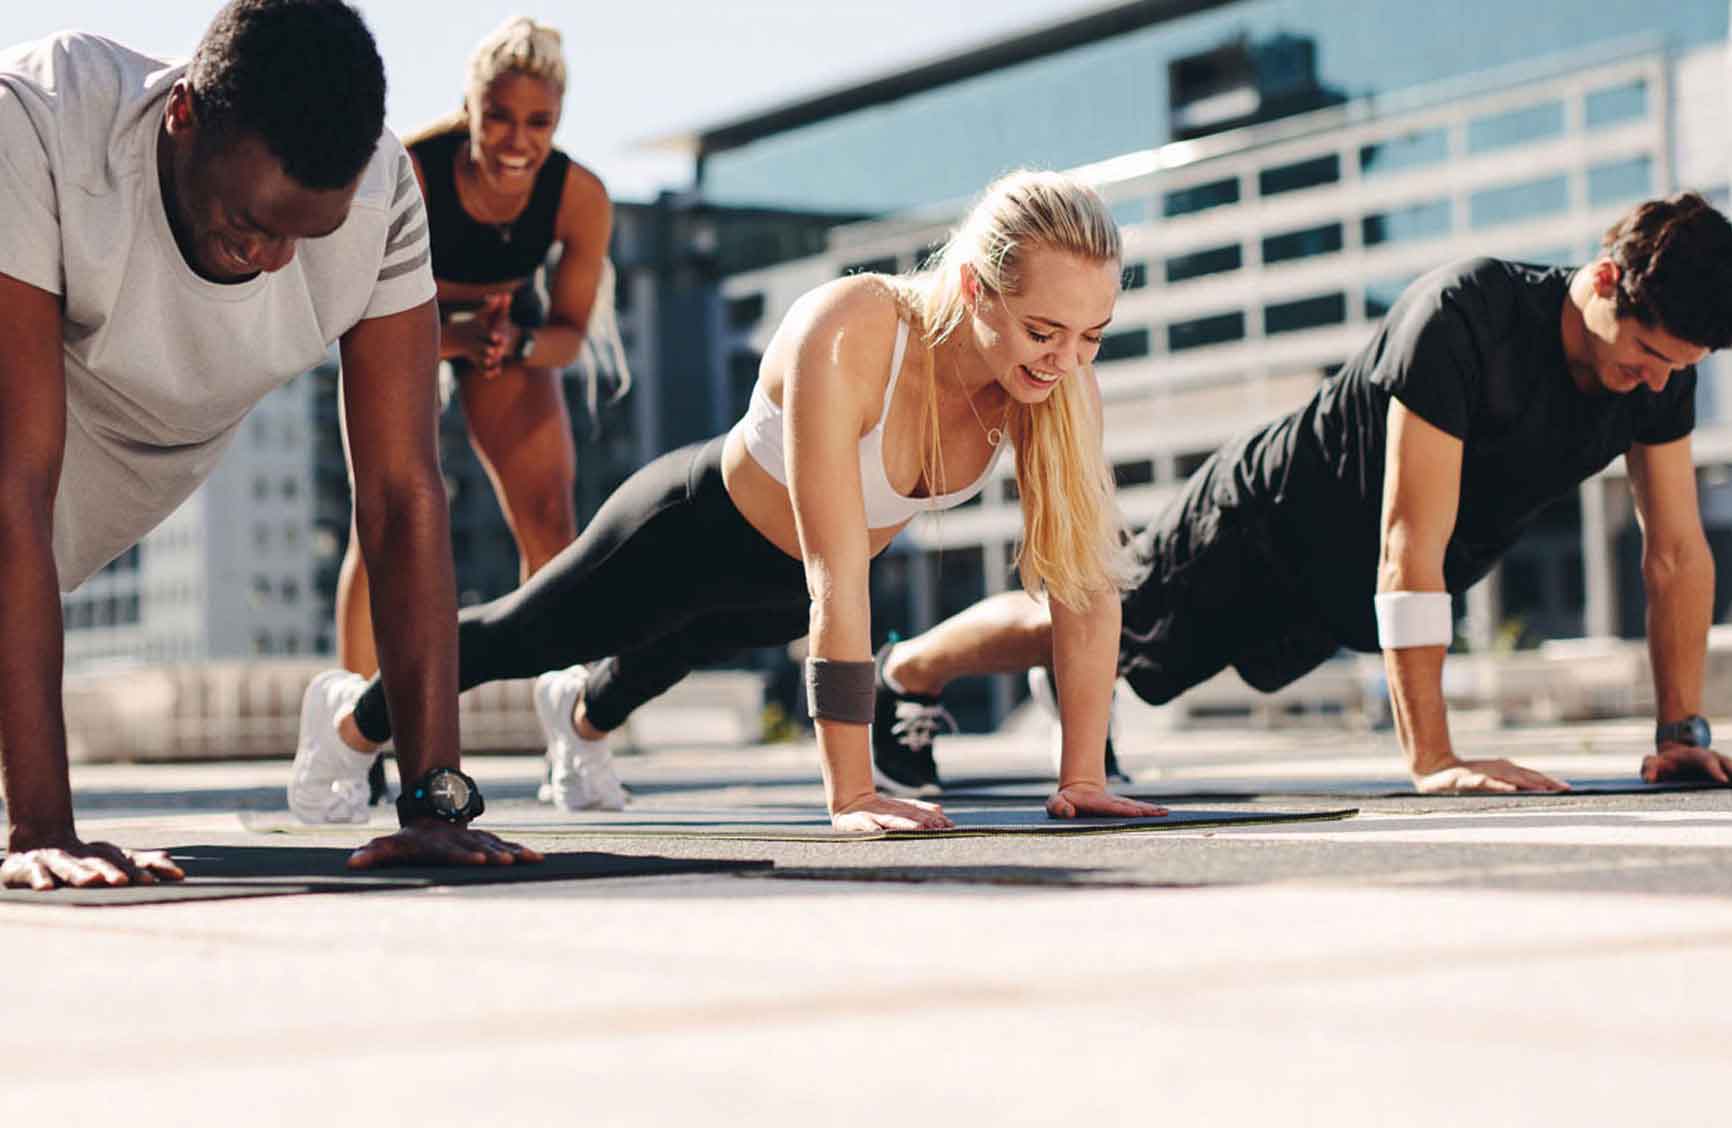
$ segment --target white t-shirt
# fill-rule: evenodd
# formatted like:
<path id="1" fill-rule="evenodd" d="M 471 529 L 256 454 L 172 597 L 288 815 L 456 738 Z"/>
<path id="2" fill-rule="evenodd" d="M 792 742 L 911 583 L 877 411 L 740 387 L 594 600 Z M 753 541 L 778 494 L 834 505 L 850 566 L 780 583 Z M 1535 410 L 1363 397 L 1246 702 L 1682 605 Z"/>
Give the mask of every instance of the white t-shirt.
<path id="1" fill-rule="evenodd" d="M 168 91 L 185 69 L 142 55 L 98 36 L 64 33 L 0 53 L 0 272 L 63 297 L 67 422 L 64 461 L 54 512 L 53 547 L 61 589 L 69 591 L 157 525 L 209 475 L 246 412 L 267 393 L 320 362 L 330 345 L 361 320 L 394 314 L 428 301 L 435 295 L 423 203 L 403 146 L 387 132 L 367 167 L 345 224 L 329 237 L 301 241 L 289 266 L 234 285 L 203 280 L 186 264 L 169 226 L 157 173 L 157 141 Z"/>

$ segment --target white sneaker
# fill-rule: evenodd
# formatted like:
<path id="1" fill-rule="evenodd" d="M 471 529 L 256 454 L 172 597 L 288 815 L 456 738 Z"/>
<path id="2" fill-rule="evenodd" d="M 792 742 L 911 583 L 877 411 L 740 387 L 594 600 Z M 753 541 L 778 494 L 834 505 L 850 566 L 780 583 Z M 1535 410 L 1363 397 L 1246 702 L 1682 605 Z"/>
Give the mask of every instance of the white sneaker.
<path id="1" fill-rule="evenodd" d="M 300 821 L 310 824 L 360 824 L 368 822 L 368 773 L 377 753 L 357 752 L 346 745 L 337 732 L 337 722 L 351 711 L 368 683 L 364 677 L 344 670 L 327 670 L 315 676 L 303 696 L 298 744 L 287 791 L 289 808 Z"/>
<path id="2" fill-rule="evenodd" d="M 533 693 L 537 717 L 547 742 L 548 780 L 539 794 L 565 811 L 593 810 L 623 810 L 628 796 L 616 773 L 605 741 L 586 740 L 575 730 L 573 712 L 587 685 L 588 670 L 578 665 L 540 675 L 536 680 Z"/>
<path id="3" fill-rule="evenodd" d="M 1027 679 L 1032 698 L 1052 720 L 1050 755 L 1054 778 L 1061 777 L 1063 736 L 1055 690 L 1049 668 L 1036 666 L 1029 669 Z M 1117 730 L 1116 687 L 1113 705 L 1109 718 L 1108 734 L 1105 747 L 1105 772 L 1108 783 L 1131 783 L 1131 778 L 1120 767 L 1117 759 L 1114 738 Z"/>

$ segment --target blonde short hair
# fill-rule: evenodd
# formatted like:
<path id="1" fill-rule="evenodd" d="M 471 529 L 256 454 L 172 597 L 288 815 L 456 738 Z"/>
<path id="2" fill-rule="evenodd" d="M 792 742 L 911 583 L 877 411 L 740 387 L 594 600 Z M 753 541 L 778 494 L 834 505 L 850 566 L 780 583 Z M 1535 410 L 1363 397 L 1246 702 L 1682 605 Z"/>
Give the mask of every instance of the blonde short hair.
<path id="1" fill-rule="evenodd" d="M 1017 563 L 1024 587 L 1032 593 L 1041 589 L 1067 606 L 1080 610 L 1099 591 L 1124 588 L 1130 579 L 1123 524 L 1114 501 L 1112 477 L 1100 446 L 1100 421 L 1087 385 L 1079 378 L 1064 379 L 1043 404 L 1010 406 L 1007 430 L 1014 447 L 1024 529 Z M 917 272 L 891 280 L 900 298 L 917 320 L 928 343 L 936 346 L 963 324 L 969 310 L 962 288 L 962 266 L 971 266 L 984 286 L 1003 294 L 1020 293 L 1028 250 L 1042 246 L 1103 264 L 1123 260 L 1120 233 L 1102 197 L 1082 182 L 1058 172 L 1019 170 L 994 181 L 938 251 Z M 930 394 L 928 470 L 942 480 L 937 434 L 936 390 Z"/>
<path id="2" fill-rule="evenodd" d="M 479 94 L 498 78 L 509 73 L 518 73 L 549 81 L 564 92 L 567 74 L 560 32 L 525 16 L 513 16 L 478 42 L 470 57 L 467 72 L 467 90 L 473 94 Z"/>

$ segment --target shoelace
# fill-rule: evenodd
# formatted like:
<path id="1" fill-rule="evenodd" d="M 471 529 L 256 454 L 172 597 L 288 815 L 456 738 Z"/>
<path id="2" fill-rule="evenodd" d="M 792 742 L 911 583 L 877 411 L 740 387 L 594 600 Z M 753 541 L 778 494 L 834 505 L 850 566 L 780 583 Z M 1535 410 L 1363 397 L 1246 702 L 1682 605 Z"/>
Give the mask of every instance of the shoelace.
<path id="1" fill-rule="evenodd" d="M 891 726 L 891 732 L 904 747 L 917 751 L 928 749 L 939 732 L 954 733 L 958 731 L 957 723 L 942 705 L 899 700 L 895 707 L 897 721 Z"/>

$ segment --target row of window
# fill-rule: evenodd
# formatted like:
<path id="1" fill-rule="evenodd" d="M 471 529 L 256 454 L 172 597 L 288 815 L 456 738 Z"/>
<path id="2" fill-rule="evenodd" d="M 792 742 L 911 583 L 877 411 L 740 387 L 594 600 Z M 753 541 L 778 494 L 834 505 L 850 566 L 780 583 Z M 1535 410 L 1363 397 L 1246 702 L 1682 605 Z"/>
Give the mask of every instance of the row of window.
<path id="1" fill-rule="evenodd" d="M 249 597 L 250 605 L 256 608 L 270 605 L 274 603 L 289 606 L 298 605 L 301 595 L 300 581 L 293 577 L 283 577 L 274 583 L 271 577 L 260 575 L 254 575 Z"/>
<path id="2" fill-rule="evenodd" d="M 292 500 L 298 497 L 300 492 L 300 483 L 298 478 L 293 476 L 284 476 L 276 486 L 283 500 Z M 254 477 L 252 490 L 254 501 L 266 501 L 271 495 L 273 484 L 269 478 L 261 475 Z"/>
<path id="3" fill-rule="evenodd" d="M 141 619 L 140 596 L 135 592 L 126 594 L 92 598 L 69 598 L 63 601 L 63 622 L 67 631 L 111 628 L 138 624 Z"/>
<path id="4" fill-rule="evenodd" d="M 279 633 L 262 630 L 254 632 L 252 640 L 252 652 L 256 655 L 299 655 L 306 645 L 301 634 L 292 631 Z"/>
<path id="5" fill-rule="evenodd" d="M 1556 175 L 1491 187 L 1468 196 L 1468 218 L 1474 228 L 1488 228 L 1564 212 L 1569 206 L 1568 176 Z M 1439 198 L 1366 215 L 1359 220 L 1362 245 L 1373 247 L 1448 236 L 1454 226 L 1451 200 Z M 1587 203 L 1596 208 L 1640 199 L 1650 193 L 1653 181 L 1652 159 L 1646 155 L 1590 167 L 1587 171 Z M 1261 259 L 1268 265 L 1340 252 L 1345 244 L 1345 224 L 1338 221 L 1264 236 L 1261 241 Z M 1232 243 L 1195 250 L 1164 260 L 1165 281 L 1171 284 L 1242 269 L 1246 261 L 1242 244 Z"/>
<path id="6" fill-rule="evenodd" d="M 1468 153 L 1476 155 L 1531 144 L 1562 135 L 1566 127 L 1565 103 L 1556 99 L 1472 119 L 1467 125 L 1466 142 Z M 1449 158 L 1448 128 L 1441 126 L 1396 136 L 1362 146 L 1357 153 L 1361 174 L 1371 176 L 1407 171 L 1443 163 Z M 1340 155 L 1328 154 L 1258 170 L 1257 193 L 1267 197 L 1338 182 L 1342 177 Z M 1648 112 L 1648 87 L 1642 78 L 1587 93 L 1584 104 L 1584 121 L 1587 129 L 1599 129 L 1645 116 Z M 1167 219 L 1240 202 L 1242 189 L 1239 177 L 1230 177 L 1163 193 L 1161 213 Z M 1122 223 L 1140 222 L 1148 217 L 1141 200 L 1123 200 L 1114 208 Z"/>

